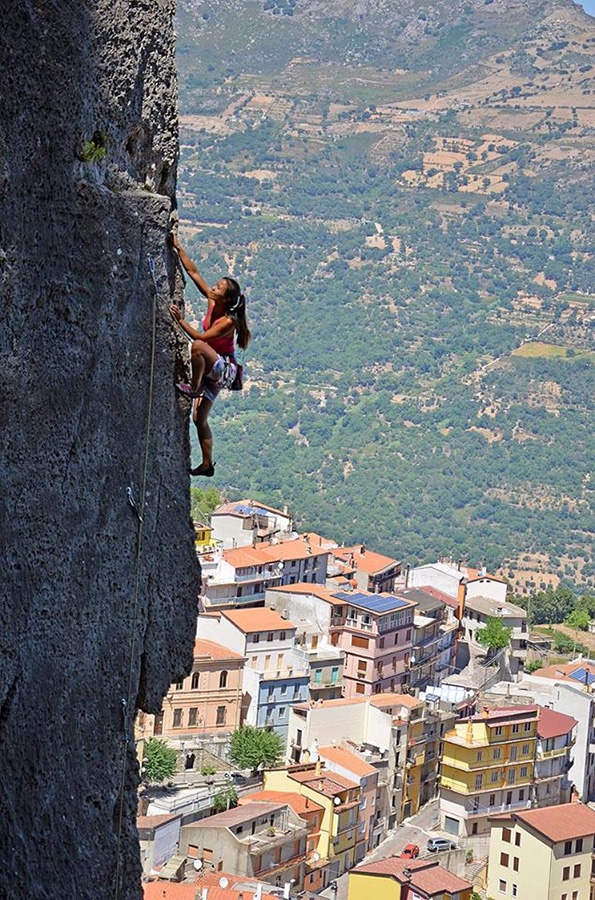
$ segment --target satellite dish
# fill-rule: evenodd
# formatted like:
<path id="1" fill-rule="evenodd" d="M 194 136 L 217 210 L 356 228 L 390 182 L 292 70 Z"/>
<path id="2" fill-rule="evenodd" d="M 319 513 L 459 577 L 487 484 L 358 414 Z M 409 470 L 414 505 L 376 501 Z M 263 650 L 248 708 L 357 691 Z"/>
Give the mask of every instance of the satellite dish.
<path id="1" fill-rule="evenodd" d="M 318 852 L 314 852 L 312 856 L 312 858 L 314 862 L 318 862 L 320 859 L 321 858 L 319 853 Z"/>
<path id="2" fill-rule="evenodd" d="M 196 871 L 200 871 L 203 865 L 202 861 L 200 859 L 196 859 L 193 864 L 193 866 Z"/>
<path id="3" fill-rule="evenodd" d="M 338 796 L 334 798 L 334 805 L 337 806 L 341 804 L 341 800 Z"/>
<path id="4" fill-rule="evenodd" d="M 225 877 L 221 877 L 219 880 L 219 886 L 223 889 L 227 888 L 229 884 L 229 880 Z"/>
<path id="5" fill-rule="evenodd" d="M 279 561 L 277 565 L 279 571 L 282 571 L 284 568 L 284 563 L 283 561 Z"/>

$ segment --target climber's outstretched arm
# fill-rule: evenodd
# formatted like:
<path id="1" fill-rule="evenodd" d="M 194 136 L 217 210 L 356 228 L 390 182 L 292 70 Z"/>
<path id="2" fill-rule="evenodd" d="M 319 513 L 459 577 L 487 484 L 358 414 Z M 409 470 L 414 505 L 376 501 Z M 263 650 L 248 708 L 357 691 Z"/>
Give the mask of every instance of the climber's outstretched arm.
<path id="1" fill-rule="evenodd" d="M 171 237 L 172 243 L 179 256 L 181 262 L 186 272 L 202 294 L 209 299 L 209 286 L 201 275 L 192 259 L 185 252 L 179 240 L 177 235 L 172 232 Z"/>

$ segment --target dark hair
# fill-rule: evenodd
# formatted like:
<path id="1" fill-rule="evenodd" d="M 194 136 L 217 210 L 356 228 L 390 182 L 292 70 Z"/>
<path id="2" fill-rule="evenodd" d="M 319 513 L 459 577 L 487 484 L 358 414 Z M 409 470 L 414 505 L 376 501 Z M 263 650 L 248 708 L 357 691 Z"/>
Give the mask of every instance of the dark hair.
<path id="1" fill-rule="evenodd" d="M 250 343 L 251 337 L 251 332 L 248 326 L 246 314 L 246 301 L 245 296 L 241 291 L 240 286 L 236 279 L 226 275 L 225 279 L 228 285 L 228 290 L 226 299 L 227 305 L 227 311 L 236 321 L 236 326 L 238 346 L 242 349 L 246 349 Z"/>

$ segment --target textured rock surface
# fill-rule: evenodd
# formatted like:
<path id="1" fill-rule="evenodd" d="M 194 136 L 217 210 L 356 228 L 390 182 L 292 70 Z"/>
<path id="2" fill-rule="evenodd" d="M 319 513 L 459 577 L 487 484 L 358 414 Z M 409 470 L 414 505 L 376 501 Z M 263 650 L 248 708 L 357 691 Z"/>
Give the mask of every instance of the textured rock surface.
<path id="1" fill-rule="evenodd" d="M 199 576 L 189 518 L 186 419 L 173 391 L 174 370 L 180 365 L 168 310 L 176 279 L 165 240 L 175 182 L 177 154 L 177 112 L 171 1 L 159 0 L 74 3 L 69 0 L 6 0 L 0 36 L 0 217 L 2 490 L 0 694 L 0 897 L 13 899 L 140 898 L 140 869 L 134 819 L 137 780 L 132 724 L 135 706 L 157 712 L 167 686 L 190 664 Z M 104 161 L 81 161 L 83 143 L 93 139 L 106 150 Z M 128 501 L 128 486 L 140 500 L 146 482 L 146 506 L 142 525 Z M 153 405 L 149 416 L 153 309 L 156 313 Z M 148 255 L 155 260 L 157 300 L 149 269 Z"/>

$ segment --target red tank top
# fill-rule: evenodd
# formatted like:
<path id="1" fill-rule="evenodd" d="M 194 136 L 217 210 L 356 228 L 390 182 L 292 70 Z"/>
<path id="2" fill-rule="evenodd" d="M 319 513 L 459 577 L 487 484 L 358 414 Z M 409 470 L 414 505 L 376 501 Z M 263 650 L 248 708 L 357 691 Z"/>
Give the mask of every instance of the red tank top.
<path id="1" fill-rule="evenodd" d="M 231 334 L 209 339 L 208 343 L 219 355 L 226 356 L 233 356 L 235 353 L 235 343 L 234 339 L 235 331 Z M 211 316 L 212 306 L 203 319 L 203 331 L 207 331 L 211 326 Z"/>

